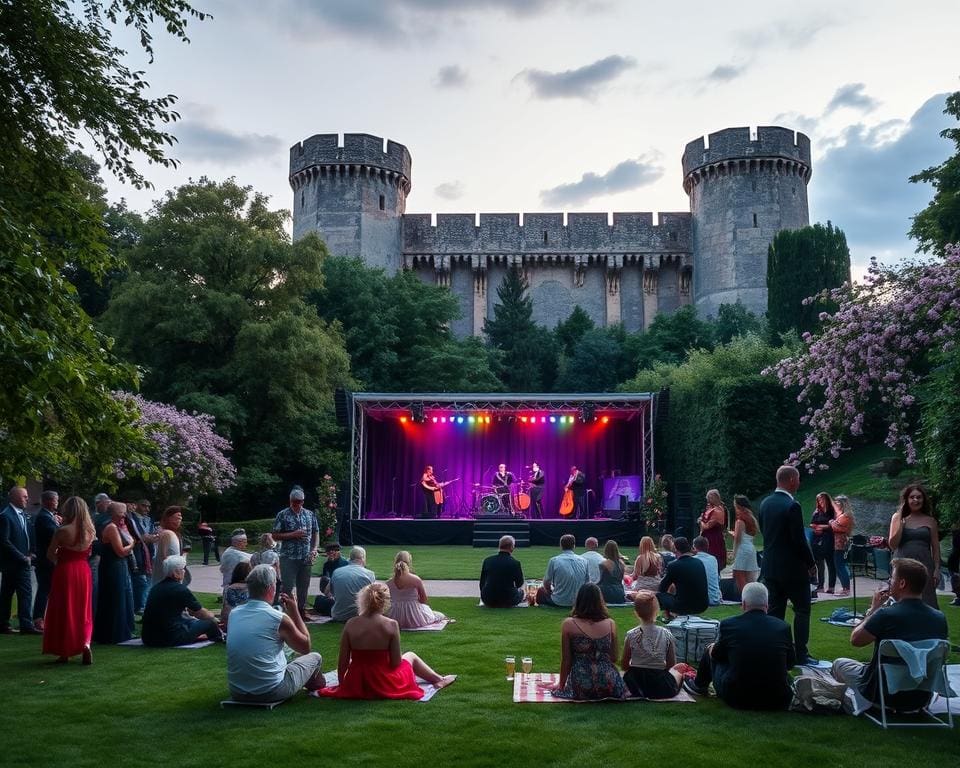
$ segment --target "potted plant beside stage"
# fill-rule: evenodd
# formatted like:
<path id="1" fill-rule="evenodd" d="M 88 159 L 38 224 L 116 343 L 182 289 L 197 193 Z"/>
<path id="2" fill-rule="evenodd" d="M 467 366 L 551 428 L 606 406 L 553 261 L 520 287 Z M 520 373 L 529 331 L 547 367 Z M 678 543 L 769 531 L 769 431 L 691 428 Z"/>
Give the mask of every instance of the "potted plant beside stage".
<path id="1" fill-rule="evenodd" d="M 338 543 L 337 518 L 337 500 L 338 488 L 329 474 L 324 474 L 321 484 L 317 489 L 319 502 L 316 514 L 320 535 L 321 545 L 328 543 Z"/>
<path id="2" fill-rule="evenodd" d="M 652 484 L 645 492 L 641 508 L 641 517 L 645 523 L 647 533 L 662 533 L 664 529 L 667 506 L 667 484 L 658 473 Z"/>

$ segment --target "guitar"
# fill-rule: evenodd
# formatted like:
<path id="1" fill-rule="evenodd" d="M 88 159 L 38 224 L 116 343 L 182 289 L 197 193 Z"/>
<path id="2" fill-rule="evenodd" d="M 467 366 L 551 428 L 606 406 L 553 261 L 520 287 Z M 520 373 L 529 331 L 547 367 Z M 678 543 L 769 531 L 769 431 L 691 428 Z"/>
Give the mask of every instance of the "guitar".
<path id="1" fill-rule="evenodd" d="M 436 483 L 437 487 L 434 491 L 434 499 L 436 504 L 439 505 L 444 503 L 444 499 L 443 488 L 448 485 L 460 479 L 461 478 L 455 478 L 455 479 L 448 481 L 440 483 Z"/>

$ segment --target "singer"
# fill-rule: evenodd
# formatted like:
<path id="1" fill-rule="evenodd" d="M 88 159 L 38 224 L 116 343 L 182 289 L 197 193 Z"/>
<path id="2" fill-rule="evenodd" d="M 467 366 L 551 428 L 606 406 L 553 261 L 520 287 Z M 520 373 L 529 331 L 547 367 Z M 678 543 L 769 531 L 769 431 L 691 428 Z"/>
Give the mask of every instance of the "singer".
<path id="1" fill-rule="evenodd" d="M 536 519 L 542 519 L 543 515 L 542 498 L 545 481 L 545 476 L 538 463 L 535 460 L 530 467 L 531 471 L 530 481 L 531 515 Z"/>

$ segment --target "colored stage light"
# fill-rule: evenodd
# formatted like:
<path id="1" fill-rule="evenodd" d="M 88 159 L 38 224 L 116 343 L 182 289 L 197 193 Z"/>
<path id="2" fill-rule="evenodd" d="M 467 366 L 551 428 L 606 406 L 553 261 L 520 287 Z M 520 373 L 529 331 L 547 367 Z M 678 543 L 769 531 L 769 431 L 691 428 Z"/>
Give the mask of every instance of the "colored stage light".
<path id="1" fill-rule="evenodd" d="M 445 416 L 440 418 L 442 423 L 446 423 L 446 417 Z"/>
<path id="2" fill-rule="evenodd" d="M 462 416 L 458 416 L 456 420 L 458 424 L 462 424 L 464 422 L 464 418 Z"/>
<path id="3" fill-rule="evenodd" d="M 490 422 L 491 424 L 491 418 L 490 416 L 486 416 L 485 419 L 485 423 L 489 424 Z"/>
<path id="4" fill-rule="evenodd" d="M 549 420 L 551 423 L 555 423 L 556 422 L 556 418 L 555 416 L 551 416 L 550 415 Z"/>
<path id="5" fill-rule="evenodd" d="M 526 416 L 521 416 L 521 422 L 523 423 L 527 423 L 528 419 Z"/>
<path id="6" fill-rule="evenodd" d="M 468 422 L 471 424 L 475 423 L 475 417 L 472 415 L 471 414 L 468 418 Z"/>
<path id="7" fill-rule="evenodd" d="M 407 421 L 407 417 L 405 416 L 401 416 L 400 419 L 401 422 L 404 423 Z"/>
<path id="8" fill-rule="evenodd" d="M 436 416 L 433 416 L 432 418 L 432 422 L 435 423 L 437 423 L 438 419 Z"/>
<path id="9" fill-rule="evenodd" d="M 541 416 L 540 419 L 541 423 L 546 423 L 546 418 L 545 416 Z"/>
<path id="10" fill-rule="evenodd" d="M 607 424 L 609 421 L 609 417 L 605 416 L 601 420 L 603 424 Z"/>

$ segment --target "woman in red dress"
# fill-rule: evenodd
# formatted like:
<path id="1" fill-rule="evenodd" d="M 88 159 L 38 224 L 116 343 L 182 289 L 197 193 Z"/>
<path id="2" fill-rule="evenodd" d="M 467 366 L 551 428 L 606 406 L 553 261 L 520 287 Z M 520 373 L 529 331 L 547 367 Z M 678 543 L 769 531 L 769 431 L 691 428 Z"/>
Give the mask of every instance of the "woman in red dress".
<path id="1" fill-rule="evenodd" d="M 707 506 L 699 519 L 700 534 L 706 538 L 709 544 L 708 552 L 717 559 L 720 572 L 725 568 L 727 559 L 724 533 L 727 527 L 727 510 L 717 489 L 712 489 L 707 492 L 706 497 Z"/>
<path id="2" fill-rule="evenodd" d="M 346 622 L 341 638 L 338 667 L 339 686 L 321 689 L 320 696 L 355 699 L 419 699 L 424 695 L 416 680 L 417 675 L 438 688 L 448 686 L 456 679 L 455 675 L 440 676 L 412 651 L 401 654 L 398 622 L 383 615 L 391 607 L 388 587 L 383 582 L 375 582 L 363 588 L 358 597 L 359 615 Z"/>
<path id="3" fill-rule="evenodd" d="M 71 656 L 82 655 L 83 664 L 88 665 L 92 663 L 90 647 L 93 628 L 92 603 L 92 579 L 88 559 L 95 534 L 95 529 L 86 504 L 81 497 L 69 497 L 60 509 L 63 523 L 55 533 L 46 555 L 55 565 L 45 617 L 42 653 L 56 655 L 59 663 L 66 663 Z"/>

